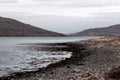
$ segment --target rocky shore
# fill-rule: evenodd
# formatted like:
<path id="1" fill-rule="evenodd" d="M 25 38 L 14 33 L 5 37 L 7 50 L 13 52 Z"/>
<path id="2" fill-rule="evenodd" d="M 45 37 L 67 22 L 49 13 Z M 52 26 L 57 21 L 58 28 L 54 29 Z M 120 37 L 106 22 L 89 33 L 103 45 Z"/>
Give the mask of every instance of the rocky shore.
<path id="1" fill-rule="evenodd" d="M 53 47 L 54 48 L 46 48 L 46 50 L 50 50 L 67 51 L 72 52 L 72 56 L 71 57 L 56 63 L 52 64 L 51 63 L 48 67 L 39 69 L 38 71 L 17 73 L 12 74 L 11 76 L 5 77 L 0 78 L 0 80 L 109 80 L 109 77 L 110 79 L 112 75 L 112 71 L 115 72 L 115 71 L 111 69 L 118 68 L 120 65 L 120 37 L 118 36 L 114 36 L 109 37 L 106 37 L 98 39 L 94 39 L 83 41 L 71 43 L 67 43 L 51 44 L 45 44 L 48 45 L 52 45 Z M 67 46 L 65 47 L 54 47 L 55 45 L 63 46 Z M 34 48 L 37 50 L 39 50 L 39 47 Z M 118 71 L 118 74 L 120 77 L 119 70 L 116 70 Z M 37 46 L 39 45 L 38 43 Z"/>

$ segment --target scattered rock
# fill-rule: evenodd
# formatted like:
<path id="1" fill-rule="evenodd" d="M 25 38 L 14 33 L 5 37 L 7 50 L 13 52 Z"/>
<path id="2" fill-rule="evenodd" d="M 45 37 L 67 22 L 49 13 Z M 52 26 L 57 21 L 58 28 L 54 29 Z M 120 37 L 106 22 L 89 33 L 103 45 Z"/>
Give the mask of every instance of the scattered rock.
<path id="1" fill-rule="evenodd" d="M 40 80 L 38 79 L 32 79 L 35 80 Z"/>
<path id="2" fill-rule="evenodd" d="M 67 68 L 72 68 L 69 66 L 67 66 Z"/>
<path id="3" fill-rule="evenodd" d="M 92 75 L 89 73 L 85 73 L 87 74 L 83 74 L 82 77 L 88 77 Z"/>
<path id="4" fill-rule="evenodd" d="M 117 79 L 118 80 L 119 79 L 120 80 L 120 67 L 118 68 L 114 68 L 110 70 L 105 73 L 105 78 Z"/>
<path id="5" fill-rule="evenodd" d="M 78 69 L 74 69 L 74 71 L 78 73 L 79 72 L 82 70 Z"/>

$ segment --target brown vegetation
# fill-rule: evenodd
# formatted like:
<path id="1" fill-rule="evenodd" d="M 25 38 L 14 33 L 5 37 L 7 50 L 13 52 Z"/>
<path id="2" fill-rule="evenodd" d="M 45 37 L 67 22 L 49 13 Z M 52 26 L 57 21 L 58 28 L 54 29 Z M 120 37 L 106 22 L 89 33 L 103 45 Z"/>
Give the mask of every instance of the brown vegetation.
<path id="1" fill-rule="evenodd" d="M 105 36 L 116 35 L 120 35 L 120 24 L 116 24 L 118 25 L 113 25 L 108 27 L 100 28 L 96 28 L 84 30 L 84 31 L 73 34 L 69 35 L 72 36 Z"/>

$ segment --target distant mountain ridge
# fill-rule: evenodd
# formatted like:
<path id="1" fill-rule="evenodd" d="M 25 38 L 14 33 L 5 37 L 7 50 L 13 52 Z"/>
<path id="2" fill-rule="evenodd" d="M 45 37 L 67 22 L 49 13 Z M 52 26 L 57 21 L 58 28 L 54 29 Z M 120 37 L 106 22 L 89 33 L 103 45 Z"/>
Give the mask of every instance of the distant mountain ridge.
<path id="1" fill-rule="evenodd" d="M 117 25 L 108 26 L 110 27 L 99 28 L 95 28 L 89 29 L 76 33 L 69 35 L 70 36 L 103 36 L 116 35 L 120 35 L 120 24 L 115 24 Z"/>
<path id="2" fill-rule="evenodd" d="M 2 36 L 15 37 L 13 36 L 21 37 L 19 36 L 24 37 L 53 37 L 66 36 L 63 34 L 50 31 L 40 28 L 35 27 L 31 25 L 23 23 L 19 21 L 13 19 L 0 17 L 0 36 Z"/>

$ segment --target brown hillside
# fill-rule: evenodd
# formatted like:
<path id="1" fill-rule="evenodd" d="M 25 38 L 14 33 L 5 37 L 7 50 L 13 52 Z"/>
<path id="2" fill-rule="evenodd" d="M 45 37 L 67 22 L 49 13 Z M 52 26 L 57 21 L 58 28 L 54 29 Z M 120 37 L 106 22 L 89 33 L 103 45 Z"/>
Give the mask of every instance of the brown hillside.
<path id="1" fill-rule="evenodd" d="M 35 36 L 46 37 L 50 36 L 52 37 L 61 36 L 65 36 L 62 34 L 54 32 L 39 28 L 32 26 L 28 24 L 25 24 L 16 20 L 7 18 L 0 17 L 0 36 L 29 36 L 30 38 L 30 36 L 34 37 Z"/>

